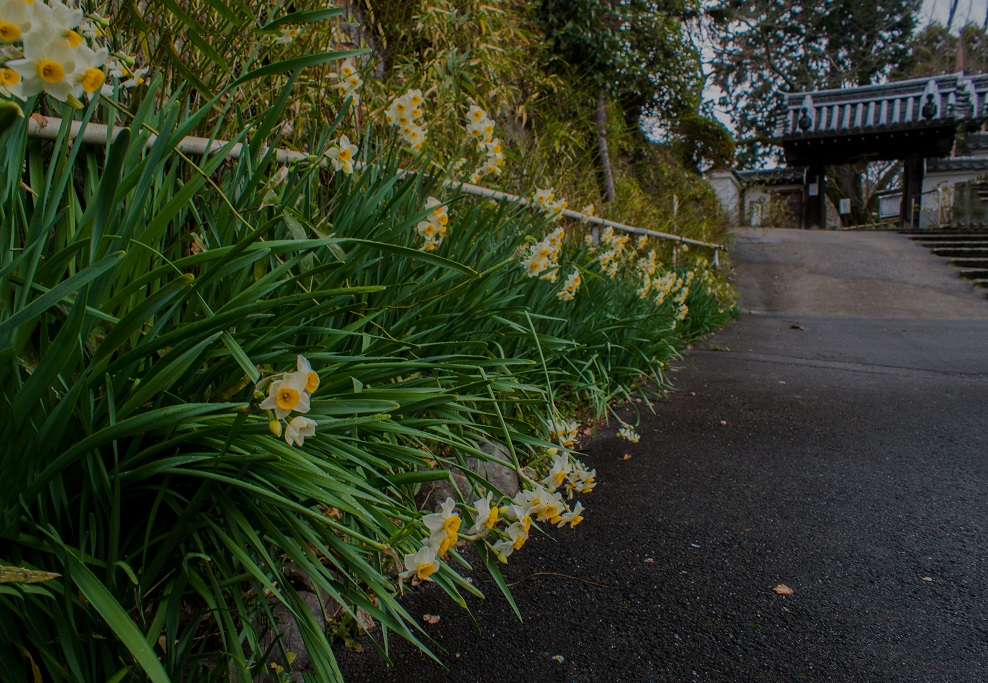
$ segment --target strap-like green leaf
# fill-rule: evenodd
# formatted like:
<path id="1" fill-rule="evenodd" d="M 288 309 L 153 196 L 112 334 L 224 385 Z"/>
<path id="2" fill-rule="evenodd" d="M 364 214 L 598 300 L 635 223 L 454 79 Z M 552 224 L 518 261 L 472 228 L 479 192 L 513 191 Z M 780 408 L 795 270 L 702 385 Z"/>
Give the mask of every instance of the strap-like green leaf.
<path id="1" fill-rule="evenodd" d="M 69 566 L 72 580 L 93 607 L 134 657 L 153 683 L 170 683 L 170 679 L 142 633 L 138 630 L 130 616 L 108 590 L 85 565 L 76 558 L 70 549 L 65 548 L 66 562 Z"/>
<path id="2" fill-rule="evenodd" d="M 112 268 L 123 258 L 125 252 L 115 252 L 73 275 L 27 305 L 0 324 L 0 338 L 9 333 L 25 322 L 39 315 L 68 295 L 84 286 Z"/>
<path id="3" fill-rule="evenodd" d="M 306 23 L 311 23 L 323 21 L 343 14 L 343 8 L 331 8 L 322 10 L 295 12 L 281 17 L 270 22 L 259 29 L 261 31 L 274 31 L 285 25 L 294 25 Z"/>

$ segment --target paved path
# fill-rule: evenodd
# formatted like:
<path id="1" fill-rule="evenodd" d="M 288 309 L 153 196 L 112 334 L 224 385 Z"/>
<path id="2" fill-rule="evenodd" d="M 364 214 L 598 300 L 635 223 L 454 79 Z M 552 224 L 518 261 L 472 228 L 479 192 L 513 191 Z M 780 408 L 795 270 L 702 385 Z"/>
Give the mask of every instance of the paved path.
<path id="1" fill-rule="evenodd" d="M 822 681 L 976 683 L 988 678 L 988 305 L 941 262 L 899 235 L 781 231 L 739 231 L 734 252 L 743 309 L 751 312 L 690 354 L 695 367 L 677 372 L 679 392 L 641 421 L 642 442 L 632 447 L 604 432 L 591 444 L 588 460 L 598 471 L 601 484 L 589 497 L 585 524 L 554 539 L 534 538 L 505 570 L 526 619 L 519 624 L 481 569 L 471 574 L 489 599 L 472 603 L 476 623 L 434 589 L 418 590 L 405 600 L 412 614 L 439 614 L 442 621 L 425 629 L 446 652 L 446 671 L 393 641 L 398 668 L 386 669 L 374 653 L 340 655 L 348 681 L 495 682 Z M 792 596 L 772 592 L 779 583 L 793 588 Z"/>

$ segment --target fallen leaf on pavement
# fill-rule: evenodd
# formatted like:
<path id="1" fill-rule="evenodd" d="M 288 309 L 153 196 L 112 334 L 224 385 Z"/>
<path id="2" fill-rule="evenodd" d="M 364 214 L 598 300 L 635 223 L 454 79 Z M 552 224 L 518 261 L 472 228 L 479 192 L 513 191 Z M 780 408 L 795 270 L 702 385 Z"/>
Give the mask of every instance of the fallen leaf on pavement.
<path id="1" fill-rule="evenodd" d="M 435 624 L 439 622 L 441 617 L 439 615 L 427 614 L 423 614 L 423 620 L 430 624 Z"/>
<path id="2" fill-rule="evenodd" d="M 793 589 L 784 584 L 780 584 L 772 589 L 774 592 L 781 595 L 791 595 L 795 592 Z"/>
<path id="3" fill-rule="evenodd" d="M 631 454 L 625 453 L 622 459 L 625 460 L 631 459 Z"/>
<path id="4" fill-rule="evenodd" d="M 928 582 L 932 582 L 933 580 L 933 578 L 931 577 L 926 576 L 922 577 L 922 580 Z"/>

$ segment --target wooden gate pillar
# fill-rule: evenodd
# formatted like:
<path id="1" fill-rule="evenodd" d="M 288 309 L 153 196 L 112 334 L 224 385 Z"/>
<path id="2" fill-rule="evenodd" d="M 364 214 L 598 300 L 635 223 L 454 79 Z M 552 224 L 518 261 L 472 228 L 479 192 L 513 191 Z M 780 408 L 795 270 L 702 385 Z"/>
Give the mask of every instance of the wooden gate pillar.
<path id="1" fill-rule="evenodd" d="M 804 186 L 804 213 L 801 221 L 803 229 L 826 229 L 826 202 L 825 193 L 826 183 L 825 168 L 823 164 L 814 163 L 807 168 Z"/>
<path id="2" fill-rule="evenodd" d="M 919 220 L 922 198 L 922 188 L 924 172 L 924 159 L 920 154 L 912 153 L 905 158 L 903 165 L 902 202 L 900 210 L 901 229 L 917 229 L 919 225 Z"/>

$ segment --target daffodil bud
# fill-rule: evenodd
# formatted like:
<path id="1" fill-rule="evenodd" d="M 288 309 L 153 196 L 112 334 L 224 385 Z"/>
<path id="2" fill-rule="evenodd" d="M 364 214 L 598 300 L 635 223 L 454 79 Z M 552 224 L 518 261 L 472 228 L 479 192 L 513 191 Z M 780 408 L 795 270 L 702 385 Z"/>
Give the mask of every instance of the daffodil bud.
<path id="1" fill-rule="evenodd" d="M 281 422 L 278 420 L 270 420 L 268 426 L 269 430 L 274 436 L 279 438 L 282 436 L 283 430 Z"/>
<path id="2" fill-rule="evenodd" d="M 84 105 L 81 101 L 74 96 L 69 94 L 65 101 L 69 106 L 75 109 L 83 109 Z"/>

